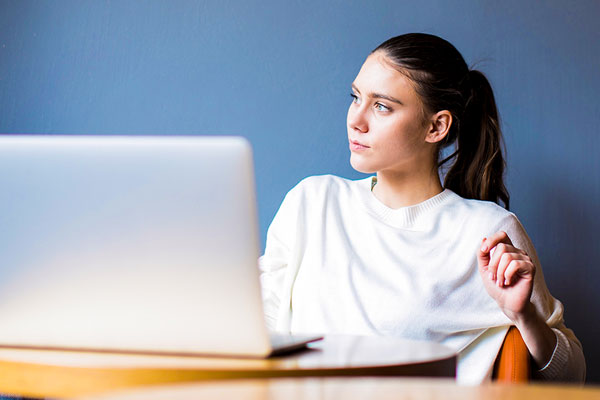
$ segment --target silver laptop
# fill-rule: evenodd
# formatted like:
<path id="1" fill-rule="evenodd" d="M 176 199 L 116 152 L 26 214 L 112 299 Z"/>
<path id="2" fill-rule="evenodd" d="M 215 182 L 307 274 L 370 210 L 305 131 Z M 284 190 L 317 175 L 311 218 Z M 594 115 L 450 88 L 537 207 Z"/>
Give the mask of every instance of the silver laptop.
<path id="1" fill-rule="evenodd" d="M 0 345 L 9 346 L 253 357 L 264 357 L 301 347 L 319 337 L 280 338 L 284 346 L 275 347 L 266 328 L 262 306 L 257 263 L 259 247 L 252 153 L 249 143 L 240 137 L 40 136 L 2 135 L 0 141 Z"/>

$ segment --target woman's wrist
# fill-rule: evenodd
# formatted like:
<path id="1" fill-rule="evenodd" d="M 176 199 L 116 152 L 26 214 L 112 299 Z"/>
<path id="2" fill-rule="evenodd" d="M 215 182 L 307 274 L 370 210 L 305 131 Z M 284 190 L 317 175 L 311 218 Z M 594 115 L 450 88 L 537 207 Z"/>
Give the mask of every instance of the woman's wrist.
<path id="1" fill-rule="evenodd" d="M 529 302 L 521 312 L 516 313 L 512 313 L 512 315 L 507 315 L 513 322 L 517 327 L 517 328 L 524 327 L 530 324 L 536 324 L 540 319 L 533 303 Z"/>
<path id="2" fill-rule="evenodd" d="M 554 332 L 538 314 L 534 305 L 530 302 L 521 313 L 515 313 L 514 318 L 509 316 L 519 331 L 534 361 L 538 368 L 542 368 L 549 363 L 556 348 L 557 338 Z"/>

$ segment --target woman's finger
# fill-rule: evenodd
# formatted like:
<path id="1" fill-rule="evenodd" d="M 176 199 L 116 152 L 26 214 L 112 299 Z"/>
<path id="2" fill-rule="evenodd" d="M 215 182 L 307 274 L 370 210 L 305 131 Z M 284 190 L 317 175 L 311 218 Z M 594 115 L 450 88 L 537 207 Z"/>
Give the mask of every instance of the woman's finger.
<path id="1" fill-rule="evenodd" d="M 508 286 L 516 282 L 517 276 L 525 276 L 529 274 L 532 280 L 535 274 L 535 266 L 531 261 L 529 257 L 525 256 L 524 259 L 519 260 L 515 260 L 509 264 L 504 274 L 504 285 Z"/>
<path id="2" fill-rule="evenodd" d="M 488 265 L 488 270 L 490 275 L 490 279 L 496 281 L 497 277 L 497 272 L 500 262 L 502 258 L 506 254 L 521 254 L 520 250 L 517 249 L 513 246 L 502 242 L 491 249 L 491 257 L 490 261 Z"/>
<path id="3" fill-rule="evenodd" d="M 499 287 L 502 287 L 508 284 L 507 281 L 507 270 L 510 266 L 514 266 L 516 261 L 526 261 L 525 255 L 519 253 L 513 252 L 504 252 L 501 256 L 498 264 L 497 273 L 497 277 L 496 282 Z"/>
<path id="4" fill-rule="evenodd" d="M 497 273 L 500 261 L 502 257 L 506 252 L 506 245 L 503 243 L 498 243 L 495 247 L 491 249 L 491 256 L 490 261 L 488 265 L 488 270 L 491 280 L 496 281 Z"/>
<path id="5" fill-rule="evenodd" d="M 512 242 L 509 237 L 507 233 L 504 231 L 498 231 L 489 237 L 483 245 L 487 245 L 489 249 L 490 249 L 494 248 L 497 244 L 502 243 L 512 246 Z"/>
<path id="6" fill-rule="evenodd" d="M 488 238 L 484 238 L 478 252 L 478 263 L 480 267 L 484 268 L 490 266 L 491 256 L 490 252 L 500 243 L 504 243 L 512 246 L 512 242 L 506 233 L 507 232 L 501 231 L 495 233 Z M 494 271 L 495 274 L 495 268 Z"/>

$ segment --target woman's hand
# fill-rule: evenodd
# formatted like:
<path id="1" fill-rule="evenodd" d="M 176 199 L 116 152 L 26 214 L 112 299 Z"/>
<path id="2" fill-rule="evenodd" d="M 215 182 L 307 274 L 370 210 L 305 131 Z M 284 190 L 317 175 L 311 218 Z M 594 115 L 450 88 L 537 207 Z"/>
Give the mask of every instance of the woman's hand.
<path id="1" fill-rule="evenodd" d="M 514 247 L 508 235 L 504 232 L 500 231 L 488 238 L 483 239 L 478 255 L 479 271 L 485 287 L 490 296 L 494 299 L 505 314 L 516 324 L 522 319 L 527 317 L 532 310 L 530 300 L 533 288 L 533 282 L 535 274 L 535 266 L 527 253 Z"/>
<path id="2" fill-rule="evenodd" d="M 542 318 L 538 314 L 530 300 L 533 288 L 533 283 L 536 269 L 530 257 L 524 251 L 514 247 L 508 235 L 504 232 L 500 231 L 488 238 L 483 239 L 478 255 L 479 271 L 485 287 L 490 296 L 496 301 L 504 313 L 518 328 L 529 351 L 538 367 L 542 368 L 550 360 L 557 342 L 557 337 Z"/>

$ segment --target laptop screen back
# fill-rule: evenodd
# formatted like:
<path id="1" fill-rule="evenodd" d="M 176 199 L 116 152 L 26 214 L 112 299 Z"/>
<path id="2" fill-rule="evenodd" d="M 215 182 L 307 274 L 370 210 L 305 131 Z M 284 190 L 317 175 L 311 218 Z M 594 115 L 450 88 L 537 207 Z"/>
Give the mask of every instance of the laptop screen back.
<path id="1" fill-rule="evenodd" d="M 252 156 L 249 144 L 241 138 L 223 137 L 8 136 L 2 136 L 0 142 L 0 344 L 9 345 L 206 354 L 262 355 L 270 351 L 263 317 L 257 266 L 259 251 Z"/>

